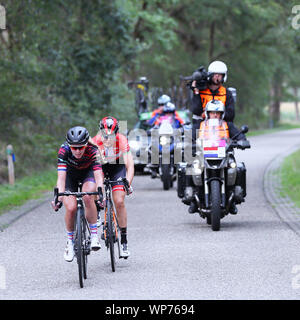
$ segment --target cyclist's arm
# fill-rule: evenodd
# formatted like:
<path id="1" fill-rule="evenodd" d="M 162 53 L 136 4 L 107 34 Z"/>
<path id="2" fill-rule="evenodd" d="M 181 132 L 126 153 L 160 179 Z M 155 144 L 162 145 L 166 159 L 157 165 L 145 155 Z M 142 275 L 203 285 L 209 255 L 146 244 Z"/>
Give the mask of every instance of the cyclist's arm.
<path id="1" fill-rule="evenodd" d="M 123 154 L 124 163 L 126 168 L 126 178 L 129 182 L 129 185 L 131 185 L 134 175 L 134 162 L 132 154 L 129 150 L 128 152 Z"/>
<path id="2" fill-rule="evenodd" d="M 61 193 L 65 192 L 65 188 L 66 176 L 67 172 L 65 171 L 58 171 L 57 183 L 57 187 L 60 194 Z M 58 197 L 58 200 L 62 202 L 63 197 Z"/>
<path id="3" fill-rule="evenodd" d="M 102 188 L 102 192 L 104 195 L 104 191 L 103 180 L 104 182 L 103 175 L 103 171 L 101 170 L 96 170 L 95 172 L 94 170 L 94 175 L 96 183 L 97 190 L 99 186 L 100 187 Z"/>

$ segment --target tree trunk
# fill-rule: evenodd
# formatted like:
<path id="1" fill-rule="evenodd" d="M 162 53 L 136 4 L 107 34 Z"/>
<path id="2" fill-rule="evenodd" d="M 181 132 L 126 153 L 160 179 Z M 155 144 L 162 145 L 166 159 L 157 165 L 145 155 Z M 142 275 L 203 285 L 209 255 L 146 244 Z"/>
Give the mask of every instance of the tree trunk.
<path id="1" fill-rule="evenodd" d="M 209 54 L 209 61 L 211 62 L 213 58 L 214 50 L 214 43 L 215 27 L 215 22 L 212 22 L 210 26 L 210 37 Z"/>
<path id="2" fill-rule="evenodd" d="M 280 119 L 280 108 L 282 96 L 282 84 L 283 80 L 281 76 L 277 76 L 281 73 L 279 71 L 275 73 L 277 75 L 272 84 L 271 90 L 270 95 L 271 93 L 271 101 L 269 109 L 270 121 L 270 127 L 276 126 L 279 123 Z"/>

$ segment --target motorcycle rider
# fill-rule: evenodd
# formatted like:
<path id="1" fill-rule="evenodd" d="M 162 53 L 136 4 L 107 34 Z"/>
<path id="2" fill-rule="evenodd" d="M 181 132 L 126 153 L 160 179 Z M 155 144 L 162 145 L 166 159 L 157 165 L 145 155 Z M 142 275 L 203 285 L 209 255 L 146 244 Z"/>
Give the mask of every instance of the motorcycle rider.
<path id="1" fill-rule="evenodd" d="M 179 128 L 184 124 L 184 120 L 180 117 L 176 110 L 176 108 L 174 104 L 171 102 L 169 101 L 163 105 L 160 110 L 155 113 L 149 121 L 148 119 L 148 124 L 151 125 L 159 126 L 162 120 L 162 116 L 170 116 L 173 118 L 172 125 L 175 128 Z"/>
<path id="2" fill-rule="evenodd" d="M 153 111 L 151 117 L 151 119 L 147 121 L 149 125 L 153 125 L 155 123 L 156 119 L 160 117 L 163 114 L 169 113 L 173 113 L 175 116 L 176 122 L 177 120 L 181 126 L 184 122 L 184 121 L 180 116 L 176 110 L 175 106 L 172 102 L 171 104 L 171 99 L 168 95 L 164 94 L 163 95 L 159 97 L 157 101 L 158 105 L 158 108 Z"/>
<path id="3" fill-rule="evenodd" d="M 219 126 L 218 130 L 222 132 L 221 137 L 225 139 L 229 138 L 229 132 L 227 122 L 223 121 L 224 117 L 225 108 L 223 103 L 221 101 L 217 100 L 212 100 L 207 103 L 205 113 L 205 120 L 201 122 L 200 127 L 199 136 L 200 140 L 206 138 L 206 133 L 205 129 L 206 121 L 210 119 L 215 119 L 219 120 Z"/>
<path id="4" fill-rule="evenodd" d="M 168 95 L 164 94 L 163 95 L 159 97 L 157 101 L 158 106 L 159 107 L 155 109 L 152 113 L 151 118 L 152 118 L 156 115 L 162 113 L 163 109 L 164 106 L 169 102 L 171 102 L 171 98 Z"/>
<path id="5" fill-rule="evenodd" d="M 205 118 L 205 109 L 208 102 L 212 100 L 218 100 L 223 102 L 225 109 L 224 119 L 227 123 L 230 137 L 232 137 L 239 132 L 238 128 L 234 125 L 233 121 L 235 116 L 235 106 L 234 99 L 231 92 L 223 86 L 227 79 L 227 74 L 228 70 L 226 64 L 221 61 L 213 61 L 208 67 L 208 79 L 207 88 L 199 90 L 197 87 L 197 84 L 195 80 L 192 82 L 191 87 L 193 91 L 192 103 L 193 123 L 193 138 L 197 137 L 196 136 L 196 130 L 200 129 L 200 124 Z M 249 142 L 243 133 L 241 133 L 236 137 L 240 142 L 241 146 L 248 146 Z"/>

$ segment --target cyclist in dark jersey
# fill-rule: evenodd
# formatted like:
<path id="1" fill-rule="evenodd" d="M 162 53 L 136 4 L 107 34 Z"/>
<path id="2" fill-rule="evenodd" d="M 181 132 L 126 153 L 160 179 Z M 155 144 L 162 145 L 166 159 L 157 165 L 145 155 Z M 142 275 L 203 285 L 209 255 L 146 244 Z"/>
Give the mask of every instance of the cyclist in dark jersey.
<path id="1" fill-rule="evenodd" d="M 118 132 L 119 128 L 117 120 L 112 117 L 104 117 L 99 124 L 99 132 L 93 139 L 93 141 L 98 147 L 102 156 L 106 163 L 102 167 L 104 174 L 108 174 L 110 180 L 114 181 L 119 179 L 126 178 L 128 181 L 130 188 L 129 195 L 132 191 L 131 185 L 134 175 L 134 163 L 127 138 Z M 125 206 L 125 193 L 123 181 L 120 182 L 114 183 L 112 189 L 112 195 L 117 214 L 119 224 L 121 232 L 121 257 L 127 258 L 130 254 L 128 249 L 127 236 L 127 212 Z"/>
<path id="2" fill-rule="evenodd" d="M 99 186 L 103 188 L 103 178 L 102 167 L 100 161 L 100 154 L 98 148 L 89 141 L 89 134 L 86 128 L 78 126 L 69 130 L 66 137 L 66 142 L 61 145 L 58 154 L 58 163 L 57 167 L 58 173 L 57 185 L 59 192 L 70 191 L 76 192 L 78 189 L 78 183 L 82 182 L 82 192 L 95 192 Z M 59 197 L 58 200 L 64 204 L 66 210 L 65 221 L 68 238 L 64 256 L 66 261 L 72 261 L 74 257 L 74 250 L 73 243 L 75 215 L 77 207 L 76 197 L 72 196 L 67 197 Z M 96 251 L 101 248 L 98 236 L 97 225 L 97 211 L 93 196 L 84 196 L 83 198 L 85 205 L 86 215 L 91 231 L 91 244 L 92 250 Z M 56 207 L 52 201 L 53 208 L 56 209 L 61 205 L 59 203 Z"/>

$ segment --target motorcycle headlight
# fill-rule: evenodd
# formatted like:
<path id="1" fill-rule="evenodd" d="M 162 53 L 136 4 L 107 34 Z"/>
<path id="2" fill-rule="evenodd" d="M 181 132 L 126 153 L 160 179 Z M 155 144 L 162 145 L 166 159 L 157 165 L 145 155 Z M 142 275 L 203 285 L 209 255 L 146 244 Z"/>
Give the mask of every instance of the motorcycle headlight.
<path id="1" fill-rule="evenodd" d="M 201 165 L 199 160 L 194 160 L 193 162 L 193 166 L 195 174 L 196 174 L 200 175 L 202 172 Z"/>
<path id="2" fill-rule="evenodd" d="M 160 144 L 163 146 L 169 143 L 170 141 L 169 137 L 165 136 L 161 136 L 160 139 Z"/>
<path id="3" fill-rule="evenodd" d="M 238 167 L 237 166 L 235 162 L 231 162 L 230 165 L 230 167 L 234 169 L 234 168 Z"/>

